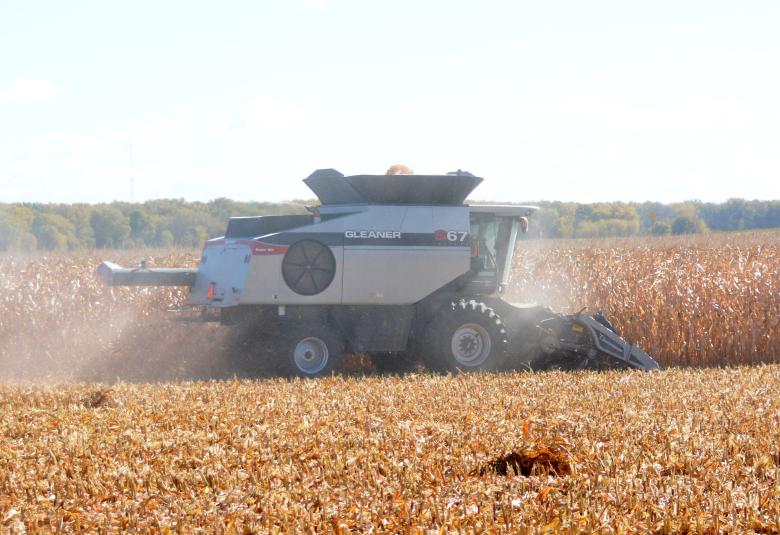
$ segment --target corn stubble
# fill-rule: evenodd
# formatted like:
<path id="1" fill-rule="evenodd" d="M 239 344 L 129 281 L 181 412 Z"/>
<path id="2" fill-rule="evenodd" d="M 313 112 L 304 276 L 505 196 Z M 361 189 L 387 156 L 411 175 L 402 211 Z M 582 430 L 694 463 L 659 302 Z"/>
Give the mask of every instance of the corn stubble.
<path id="1" fill-rule="evenodd" d="M 780 367 L 771 365 L 743 369 L 675 370 L 649 374 L 637 372 L 567 373 L 335 378 L 312 381 L 292 380 L 195 382 L 161 385 L 118 383 L 101 396 L 89 385 L 41 386 L 4 385 L 0 395 L 0 531 L 125 532 L 284 532 L 403 532 L 448 531 L 532 533 L 574 533 L 578 532 L 663 533 L 776 532 L 780 531 Z M 518 463 L 499 468 L 497 460 L 515 458 Z"/>

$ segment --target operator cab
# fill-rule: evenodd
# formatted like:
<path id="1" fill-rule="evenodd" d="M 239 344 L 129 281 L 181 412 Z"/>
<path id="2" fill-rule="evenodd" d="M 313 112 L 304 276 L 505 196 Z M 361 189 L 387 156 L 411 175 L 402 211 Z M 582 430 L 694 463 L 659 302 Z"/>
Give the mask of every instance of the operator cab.
<path id="1" fill-rule="evenodd" d="M 468 275 L 468 281 L 464 289 L 469 293 L 484 295 L 503 291 L 508 284 L 512 266 L 513 255 L 518 232 L 526 232 L 528 228 L 528 217 L 539 208 L 529 206 L 507 205 L 470 205 L 471 269 Z"/>

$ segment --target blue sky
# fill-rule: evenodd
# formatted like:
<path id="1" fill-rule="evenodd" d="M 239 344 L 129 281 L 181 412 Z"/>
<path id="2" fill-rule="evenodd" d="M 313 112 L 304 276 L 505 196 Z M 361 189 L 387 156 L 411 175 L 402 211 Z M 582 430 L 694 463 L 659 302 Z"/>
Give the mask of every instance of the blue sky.
<path id="1" fill-rule="evenodd" d="M 565 200 L 591 201 L 780 198 L 780 1 L 727 1 L 460 2 L 317 0 L 222 2 L 83 1 L 57 2 L 3 0 L 0 4 L 0 201 L 90 202 L 131 199 L 130 176 L 134 176 L 134 200 L 156 198 L 277 200 L 312 197 L 300 180 L 317 168 L 333 167 L 347 174 L 380 173 L 399 162 L 421 173 L 441 173 L 461 168 L 487 178 L 473 196 L 494 201 Z"/>

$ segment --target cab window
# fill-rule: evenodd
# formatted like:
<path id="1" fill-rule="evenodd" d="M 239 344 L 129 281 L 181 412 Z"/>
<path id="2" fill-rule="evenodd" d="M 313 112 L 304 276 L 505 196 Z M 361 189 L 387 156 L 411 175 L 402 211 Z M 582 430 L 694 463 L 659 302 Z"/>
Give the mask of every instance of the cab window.
<path id="1" fill-rule="evenodd" d="M 470 228 L 472 252 L 472 265 L 478 272 L 491 272 L 496 274 L 503 266 L 510 234 L 512 222 L 510 218 L 500 218 L 493 215 L 476 213 L 471 215 Z"/>

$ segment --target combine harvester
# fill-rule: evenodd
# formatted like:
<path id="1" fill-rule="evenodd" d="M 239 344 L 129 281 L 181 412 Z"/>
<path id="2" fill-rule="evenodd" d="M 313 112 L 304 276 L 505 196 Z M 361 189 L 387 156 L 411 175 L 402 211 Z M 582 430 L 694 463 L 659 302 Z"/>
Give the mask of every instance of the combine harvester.
<path id="1" fill-rule="evenodd" d="M 242 333 L 281 340 L 284 347 L 278 355 L 291 373 L 308 377 L 328 374 L 338 370 L 344 353 L 369 354 L 379 369 L 393 369 L 399 364 L 422 360 L 432 371 L 469 371 L 520 368 L 543 369 L 608 369 L 612 368 L 659 369 L 659 365 L 645 352 L 623 339 L 600 312 L 594 316 L 584 314 L 562 315 L 540 306 L 511 304 L 500 297 L 508 284 L 517 235 L 528 230 L 528 218 L 537 208 L 529 206 L 465 205 L 464 200 L 483 180 L 464 171 L 440 175 L 367 175 L 345 176 L 334 170 L 319 170 L 304 180 L 322 204 L 308 208 L 309 214 L 231 218 L 224 237 L 207 241 L 198 269 L 132 269 L 105 262 L 98 267 L 99 276 L 109 285 L 138 286 L 189 286 L 187 307 L 202 308 L 202 317 L 242 328 Z"/>

